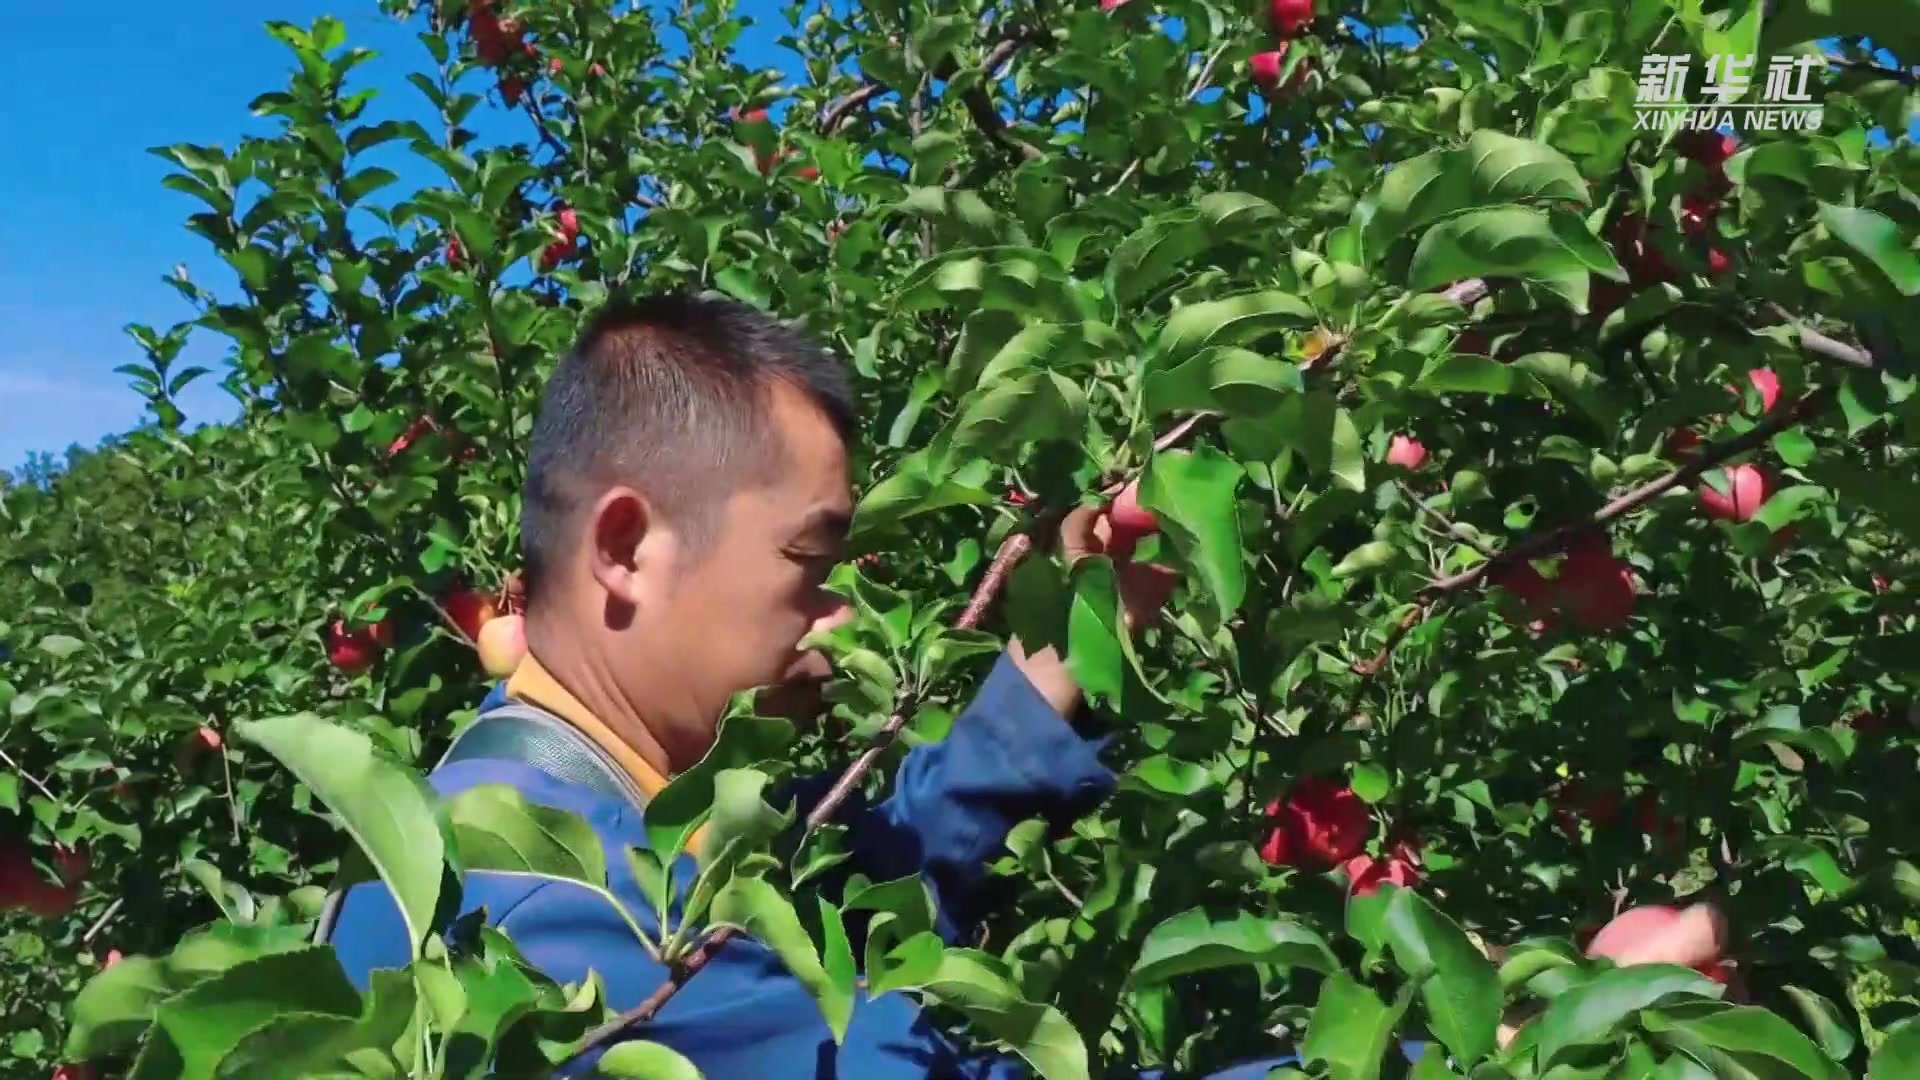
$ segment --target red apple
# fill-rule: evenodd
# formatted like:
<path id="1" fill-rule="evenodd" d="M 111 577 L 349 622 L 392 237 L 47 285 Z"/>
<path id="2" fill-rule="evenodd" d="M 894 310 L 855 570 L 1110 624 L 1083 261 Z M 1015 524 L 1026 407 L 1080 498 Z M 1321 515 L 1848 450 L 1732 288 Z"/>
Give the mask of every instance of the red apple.
<path id="1" fill-rule="evenodd" d="M 1556 789 L 1553 797 L 1556 804 L 1555 816 L 1561 828 L 1570 838 L 1579 839 L 1579 822 L 1584 819 L 1598 826 L 1609 825 L 1618 818 L 1622 806 L 1618 793 L 1608 790 L 1590 793 L 1578 781 L 1570 781 Z"/>
<path id="2" fill-rule="evenodd" d="M 1385 459 L 1388 464 L 1412 471 L 1420 468 L 1427 458 L 1428 452 L 1422 443 L 1415 439 L 1405 435 L 1396 435 L 1391 438 Z"/>
<path id="3" fill-rule="evenodd" d="M 388 447 L 388 457 L 396 456 L 405 451 L 414 441 L 435 429 L 434 421 L 429 417 L 423 416 L 412 422 Z"/>
<path id="4" fill-rule="evenodd" d="M 1627 271 L 1633 284 L 1640 285 L 1670 281 L 1675 277 L 1673 269 L 1657 246 L 1652 242 L 1650 226 L 1642 215 L 1630 212 L 1620 218 L 1614 229 L 1613 242 L 1615 253 Z"/>
<path id="5" fill-rule="evenodd" d="M 1289 834 L 1285 828 L 1273 825 L 1259 847 L 1259 854 L 1263 862 L 1270 866 L 1279 867 L 1295 865 L 1292 846 Z M 1268 808 L 1268 816 L 1272 817 L 1279 804 L 1277 801 Z"/>
<path id="6" fill-rule="evenodd" d="M 517 76 L 508 75 L 500 80 L 499 86 L 503 99 L 508 106 L 515 106 L 520 102 L 525 88 L 524 81 Z"/>
<path id="7" fill-rule="evenodd" d="M 1536 634 L 1544 633 L 1558 620 L 1553 605 L 1553 586 L 1530 563 L 1522 561 L 1490 572 L 1489 579 L 1492 584 L 1508 592 L 1522 603 L 1526 626 Z"/>
<path id="8" fill-rule="evenodd" d="M 465 267 L 467 261 L 464 247 L 458 236 L 450 234 L 447 239 L 444 251 L 445 260 L 448 266 L 453 269 L 461 269 Z"/>
<path id="9" fill-rule="evenodd" d="M 547 67 L 550 75 L 560 75 L 564 69 L 564 62 L 558 57 L 553 57 L 549 59 Z"/>
<path id="10" fill-rule="evenodd" d="M 1623 912 L 1599 931 L 1585 950 L 1589 957 L 1606 957 L 1623 966 L 1645 963 L 1669 963 L 1692 968 L 1724 985 L 1730 976 L 1724 959 L 1729 939 L 1727 921 L 1714 905 L 1702 903 L 1681 909 L 1663 905 L 1636 907 Z"/>
<path id="11" fill-rule="evenodd" d="M 1285 845 L 1297 865 L 1315 869 L 1329 869 L 1359 854 L 1372 830 L 1371 817 L 1364 801 L 1345 784 L 1324 777 L 1307 777 L 1298 781 L 1284 798 L 1276 800 L 1267 807 L 1266 816 L 1287 833 Z"/>
<path id="12" fill-rule="evenodd" d="M 579 226 L 576 212 L 574 208 L 563 205 L 558 210 L 556 215 L 559 229 L 564 237 L 571 239 L 579 235 Z"/>
<path id="13" fill-rule="evenodd" d="M 1660 815 L 1658 795 L 1652 791 L 1641 794 L 1636 803 L 1638 824 L 1642 834 L 1654 840 L 1657 844 L 1672 846 L 1683 842 L 1686 834 L 1684 825 L 1678 818 Z"/>
<path id="14" fill-rule="evenodd" d="M 490 619 L 479 631 L 476 647 L 482 667 L 490 677 L 499 678 L 510 676 L 517 669 L 527 652 L 523 617 L 518 615 L 502 615 Z"/>
<path id="15" fill-rule="evenodd" d="M 1290 38 L 1296 35 L 1302 27 L 1310 25 L 1314 18 L 1314 0 L 1271 0 L 1269 10 L 1274 28 L 1284 38 Z"/>
<path id="16" fill-rule="evenodd" d="M 337 669 L 348 675 L 358 674 L 371 666 L 378 653 L 379 646 L 370 632 L 364 629 L 350 628 L 344 620 L 336 620 L 329 628 L 327 636 L 328 660 Z"/>
<path id="17" fill-rule="evenodd" d="M 1770 369 L 1764 367 L 1750 370 L 1747 374 L 1747 380 L 1760 395 L 1763 413 L 1772 411 L 1778 403 L 1780 395 L 1780 383 L 1777 374 Z M 1736 394 L 1740 393 L 1737 383 L 1734 389 Z"/>
<path id="18" fill-rule="evenodd" d="M 67 1063 L 57 1066 L 52 1075 L 51 1080 L 99 1080 L 98 1073 L 92 1065 L 85 1063 Z"/>
<path id="19" fill-rule="evenodd" d="M 1280 74 L 1284 69 L 1289 43 L 1282 40 L 1276 50 L 1258 53 L 1250 58 L 1249 67 L 1252 80 L 1263 90 L 1270 92 L 1280 87 Z M 1287 82 L 1287 88 L 1292 89 L 1300 84 L 1306 72 L 1306 66 L 1304 62 Z"/>
<path id="20" fill-rule="evenodd" d="M 1770 495 L 1771 483 L 1766 473 L 1754 464 L 1741 464 L 1718 472 L 1710 482 L 1702 484 L 1697 490 L 1700 507 L 1709 518 L 1742 522 L 1751 520 Z"/>
<path id="21" fill-rule="evenodd" d="M 747 124 L 753 124 L 769 122 L 769 115 L 766 109 L 753 109 L 742 115 L 736 106 L 731 111 L 732 117 L 736 123 Z"/>
<path id="22" fill-rule="evenodd" d="M 1614 556 L 1604 534 L 1590 533 L 1572 543 L 1553 585 L 1558 606 L 1575 624 L 1587 630 L 1608 631 L 1624 625 L 1633 614 L 1636 592 L 1631 570 Z"/>
<path id="23" fill-rule="evenodd" d="M 1726 274 L 1732 267 L 1731 257 L 1724 251 L 1718 248 L 1708 250 L 1707 259 L 1708 275 L 1717 277 Z"/>
<path id="24" fill-rule="evenodd" d="M 550 243 L 541 253 L 539 264 L 543 271 L 553 270 L 561 261 L 574 257 L 579 252 L 575 242 L 571 237 Z"/>
<path id="25" fill-rule="evenodd" d="M 108 970 L 124 959 L 123 953 L 117 949 L 109 949 L 102 959 L 101 965 L 103 970 Z"/>
<path id="26" fill-rule="evenodd" d="M 1682 199 L 1680 221 L 1683 232 L 1689 235 L 1702 235 L 1710 230 L 1718 210 L 1719 200 L 1707 193 L 1693 193 Z"/>
<path id="27" fill-rule="evenodd" d="M 1100 0 L 1100 11 L 1109 13 L 1123 6 L 1131 0 Z"/>
<path id="28" fill-rule="evenodd" d="M 221 749 L 223 742 L 220 733 L 211 726 L 202 725 L 196 731 L 188 733 L 180 739 L 175 749 L 174 762 L 177 772 L 188 773 L 203 755 Z"/>
<path id="29" fill-rule="evenodd" d="M 1690 427 L 1679 427 L 1670 432 L 1665 441 L 1665 451 L 1670 456 L 1684 459 L 1692 456 L 1702 444 L 1703 440 L 1698 431 Z"/>
<path id="30" fill-rule="evenodd" d="M 499 613 L 492 597 L 464 588 L 457 588 L 448 594 L 443 604 L 444 609 L 450 619 L 469 642 L 477 641 L 482 629 Z"/>
<path id="31" fill-rule="evenodd" d="M 1389 845 L 1384 857 L 1378 858 L 1365 854 L 1356 855 L 1342 864 L 1349 881 L 1350 893 L 1355 896 L 1368 896 L 1374 894 L 1383 884 L 1390 883 L 1402 888 L 1416 886 L 1421 880 L 1417 841 L 1397 840 Z"/>
<path id="32" fill-rule="evenodd" d="M 1138 499 L 1138 482 L 1126 485 L 1109 506 L 1106 514 L 1111 532 L 1108 548 L 1120 559 L 1126 559 L 1139 539 L 1156 533 L 1160 527 L 1155 515 L 1140 505 Z"/>
<path id="33" fill-rule="evenodd" d="M 820 173 L 819 169 L 813 165 L 805 165 L 796 170 L 796 174 L 800 179 L 810 181 L 819 179 Z"/>
<path id="34" fill-rule="evenodd" d="M 69 888 L 76 888 L 86 880 L 90 870 L 90 855 L 85 847 L 71 848 L 57 843 L 54 848 L 53 859 L 56 871 L 62 884 Z"/>
<path id="35" fill-rule="evenodd" d="M 605 76 L 605 70 L 603 66 L 597 62 L 590 65 L 588 70 L 590 76 L 597 77 Z"/>

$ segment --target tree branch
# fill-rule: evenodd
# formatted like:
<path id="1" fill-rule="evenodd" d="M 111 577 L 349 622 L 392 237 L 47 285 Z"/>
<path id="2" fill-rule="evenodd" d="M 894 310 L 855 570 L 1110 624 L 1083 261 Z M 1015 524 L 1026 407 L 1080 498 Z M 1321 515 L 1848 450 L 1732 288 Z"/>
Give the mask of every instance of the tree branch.
<path id="1" fill-rule="evenodd" d="M 1369 678 L 1383 668 L 1395 647 L 1409 632 L 1451 596 L 1472 587 L 1495 570 L 1560 549 L 1576 535 L 1605 526 L 1739 454 L 1761 446 L 1774 435 L 1820 412 L 1836 392 L 1831 386 L 1807 395 L 1794 405 L 1780 409 L 1743 434 L 1703 447 L 1693 460 L 1615 498 L 1585 518 L 1534 534 L 1474 567 L 1434 581 L 1422 590 L 1415 607 L 1400 620 L 1373 658 L 1351 665 L 1355 673 Z"/>

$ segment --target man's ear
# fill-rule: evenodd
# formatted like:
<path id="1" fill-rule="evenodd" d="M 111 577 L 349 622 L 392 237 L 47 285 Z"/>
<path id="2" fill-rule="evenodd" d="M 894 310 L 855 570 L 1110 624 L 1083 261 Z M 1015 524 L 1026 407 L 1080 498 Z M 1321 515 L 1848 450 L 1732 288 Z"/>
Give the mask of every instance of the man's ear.
<path id="1" fill-rule="evenodd" d="M 649 573 L 660 558 L 657 549 L 662 539 L 656 516 L 646 498 L 632 488 L 616 487 L 609 490 L 594 504 L 585 532 L 590 548 L 591 571 L 596 582 L 614 599 L 630 607 L 639 607 L 646 597 Z"/>

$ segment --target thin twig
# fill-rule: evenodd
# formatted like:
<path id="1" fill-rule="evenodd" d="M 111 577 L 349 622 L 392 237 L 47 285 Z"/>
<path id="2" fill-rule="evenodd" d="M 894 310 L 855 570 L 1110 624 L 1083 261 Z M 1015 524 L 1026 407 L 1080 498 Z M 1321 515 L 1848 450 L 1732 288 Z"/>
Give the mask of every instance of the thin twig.
<path id="1" fill-rule="evenodd" d="M 108 907 L 83 934 L 81 941 L 83 946 L 88 945 L 95 939 L 113 917 L 124 905 L 124 897 L 116 897 Z"/>
<path id="2" fill-rule="evenodd" d="M 1495 552 L 1435 508 L 1403 481 L 1395 480 L 1395 485 L 1423 514 L 1439 524 L 1450 537 L 1467 545 L 1486 558 L 1495 558 Z"/>
<path id="3" fill-rule="evenodd" d="M 57 796 L 36 776 L 21 765 L 3 749 L 0 749 L 0 762 L 11 768 L 49 800 L 64 807 L 64 802 Z"/>

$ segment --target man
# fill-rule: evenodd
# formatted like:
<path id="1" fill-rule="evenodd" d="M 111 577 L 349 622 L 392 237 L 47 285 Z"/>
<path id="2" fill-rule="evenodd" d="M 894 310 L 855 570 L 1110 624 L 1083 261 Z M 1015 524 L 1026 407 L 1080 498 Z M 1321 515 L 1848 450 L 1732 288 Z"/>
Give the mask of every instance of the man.
<path id="1" fill-rule="evenodd" d="M 443 796 L 484 784 L 509 783 L 533 802 L 577 812 L 593 824 L 610 851 L 646 844 L 640 804 L 708 752 L 727 701 L 740 690 L 818 682 L 829 673 L 822 655 L 796 649 L 807 633 L 839 624 L 852 612 L 823 585 L 842 554 L 852 508 L 847 454 L 856 419 L 844 373 L 834 358 L 793 330 L 732 301 L 663 297 L 602 312 L 555 370 L 533 429 L 521 519 L 529 655 L 507 683 L 504 696 L 556 720 L 616 770 L 624 793 L 597 789 L 575 770 L 536 767 L 511 755 L 451 756 L 429 778 Z M 1069 721 L 1082 695 L 1052 648 L 1028 653 L 1013 641 L 946 739 L 907 754 L 885 802 L 843 809 L 856 869 L 879 881 L 920 873 L 936 895 L 941 933 L 956 941 L 979 920 L 987 868 L 1015 823 L 1036 816 L 1070 821 L 1110 793 L 1115 780 Z M 1004 1073 L 1012 1063 L 966 1056 L 923 1019 L 914 1001 L 896 994 L 859 1002 L 844 1045 L 837 1048 L 802 986 L 757 942 L 733 941 L 643 1030 L 632 1033 L 676 1048 L 712 1077 L 909 1079 Z M 579 886 L 473 873 L 463 897 L 469 911 L 484 906 L 532 964 L 562 982 L 598 971 L 614 1009 L 636 1006 L 666 978 L 604 902 Z M 372 969 L 406 965 L 409 946 L 393 899 L 378 883 L 353 888 L 338 907 L 329 936 L 351 978 L 364 987 Z M 1164 579 L 1131 574 L 1123 587 L 1130 611 L 1147 611 L 1166 596 Z M 1096 514 L 1081 510 L 1065 526 L 1070 555 L 1098 549 Z M 633 912 L 650 911 L 623 859 L 610 858 L 611 888 Z M 801 813 L 825 785 L 802 785 Z"/>
<path id="2" fill-rule="evenodd" d="M 847 450 L 856 421 L 844 375 L 834 360 L 799 334 L 735 302 L 666 297 L 603 312 L 554 371 L 532 434 L 522 520 L 528 656 L 488 706 L 507 701 L 532 714 L 547 743 L 478 743 L 479 720 L 429 778 L 443 796 L 486 784 L 510 784 L 531 801 L 581 814 L 611 851 L 644 846 L 643 803 L 711 748 L 722 711 L 735 692 L 766 686 L 789 698 L 829 674 L 824 656 L 797 648 L 806 634 L 844 622 L 851 611 L 823 585 L 840 558 L 852 511 Z M 879 881 L 919 873 L 935 893 L 941 934 L 956 942 L 981 917 L 988 862 L 1002 854 L 1009 829 L 1032 816 L 1068 821 L 1104 799 L 1116 782 L 1069 720 L 1082 695 L 1052 648 L 1027 653 L 1015 639 L 945 739 L 907 754 L 886 801 L 842 808 L 854 868 Z M 1019 1061 L 957 1048 L 902 994 L 859 999 L 844 1044 L 836 1047 L 812 1000 L 767 948 L 735 938 L 650 1023 L 629 1034 L 674 1047 L 714 1080 L 918 1080 L 1023 1076 Z M 483 907 L 535 967 L 565 983 L 598 973 L 615 1010 L 633 1008 L 667 978 L 602 899 L 578 885 L 472 872 L 462 899 L 468 912 Z M 328 934 L 349 977 L 364 990 L 373 969 L 405 967 L 411 953 L 399 912 L 381 884 L 354 887 L 338 906 Z M 1169 579 L 1135 566 L 1119 578 L 1130 625 L 1151 617 L 1166 597 Z M 1068 559 L 1102 551 L 1105 525 L 1096 510 L 1069 514 L 1060 537 Z M 610 889 L 643 920 L 651 915 L 625 859 L 609 858 Z M 802 815 L 826 787 L 808 783 L 796 794 Z M 1276 1061 L 1236 1067 L 1231 1078 L 1262 1076 Z M 597 1055 L 585 1055 L 559 1075 L 583 1076 Z M 572 740 L 576 753 L 553 753 L 553 736 Z"/>

